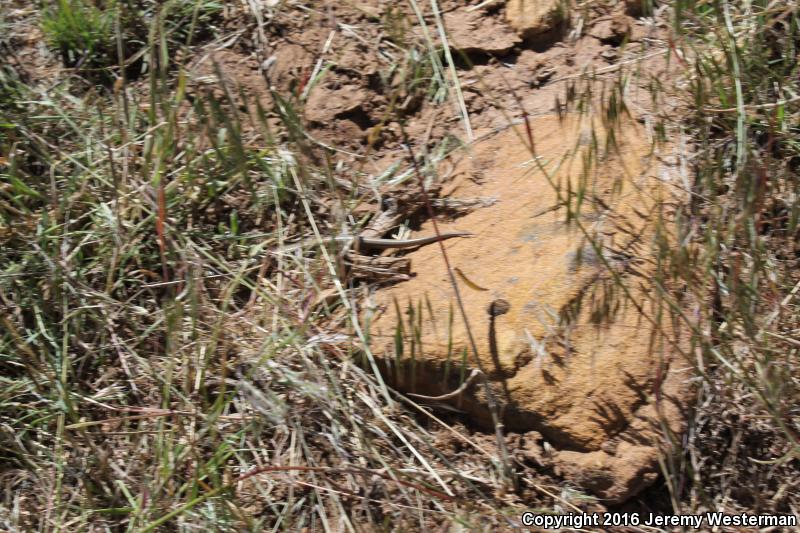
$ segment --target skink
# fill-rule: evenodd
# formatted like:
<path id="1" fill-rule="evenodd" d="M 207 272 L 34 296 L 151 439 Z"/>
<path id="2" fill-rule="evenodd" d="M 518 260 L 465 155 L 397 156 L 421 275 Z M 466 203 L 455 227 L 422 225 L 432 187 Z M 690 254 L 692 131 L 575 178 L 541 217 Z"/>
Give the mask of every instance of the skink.
<path id="1" fill-rule="evenodd" d="M 470 237 L 475 236 L 471 233 L 467 232 L 450 232 L 442 234 L 406 240 L 357 237 L 356 240 L 357 247 L 362 248 L 388 249 L 393 248 L 402 249 L 422 246 L 440 241 L 458 237 Z"/>
<path id="2" fill-rule="evenodd" d="M 323 243 L 334 242 L 353 243 L 356 249 L 376 249 L 380 250 L 391 249 L 403 249 L 419 247 L 440 241 L 458 237 L 471 237 L 475 235 L 468 232 L 449 232 L 443 234 L 406 240 L 371 238 L 355 236 L 342 236 L 326 238 L 321 239 Z M 310 246 L 319 242 L 315 239 L 310 239 L 301 243 L 290 245 L 280 249 L 283 251 L 287 251 L 300 248 L 306 246 Z"/>

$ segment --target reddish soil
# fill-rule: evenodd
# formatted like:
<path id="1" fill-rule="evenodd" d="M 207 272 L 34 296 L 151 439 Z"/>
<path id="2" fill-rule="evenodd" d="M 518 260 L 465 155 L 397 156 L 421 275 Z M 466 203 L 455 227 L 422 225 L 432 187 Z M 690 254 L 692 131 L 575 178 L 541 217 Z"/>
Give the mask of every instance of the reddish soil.
<path id="1" fill-rule="evenodd" d="M 429 53 L 414 12 L 407 6 L 373 2 L 318 2 L 314 11 L 283 7 L 263 29 L 267 44 L 260 48 L 257 34 L 210 45 L 192 63 L 194 87 L 217 87 L 212 61 L 216 61 L 231 90 L 251 103 L 256 100 L 271 109 L 270 87 L 300 111 L 313 138 L 339 149 L 339 156 L 376 162 L 401 155 L 402 137 L 397 119 L 401 119 L 414 147 L 432 146 L 450 134 L 467 141 L 471 139 L 455 99 L 435 105 L 426 93 L 432 73 L 426 61 Z M 585 73 L 596 72 L 598 78 L 616 79 L 617 66 L 649 54 L 647 76 L 660 77 L 665 69 L 663 26 L 626 15 L 622 5 L 615 8 L 596 6 L 572 15 L 575 20 L 559 36 L 525 41 L 507 25 L 501 1 L 474 11 L 462 2 L 441 2 L 442 18 L 447 30 L 473 138 L 522 116 L 554 113 L 557 100 L 564 104 L 566 89 Z M 421 5 L 428 35 L 438 45 L 435 20 L 428 4 Z M 444 57 L 437 55 L 452 90 L 451 72 Z M 646 106 L 648 100 L 643 93 L 639 105 Z M 642 78 L 639 85 L 645 86 L 650 80 Z M 415 78 L 412 69 L 422 69 Z"/>
<path id="2" fill-rule="evenodd" d="M 543 33 L 516 32 L 508 23 L 502 1 L 477 10 L 461 2 L 442 2 L 442 18 L 451 44 L 461 97 L 454 86 L 446 56 L 437 52 L 436 57 L 452 97 L 438 104 L 431 97 L 431 79 L 438 71 L 430 65 L 426 42 L 441 43 L 429 5 L 422 6 L 426 29 L 421 28 L 416 15 L 408 6 L 391 6 L 382 2 L 320 2 L 311 10 L 286 7 L 272 15 L 262 34 L 242 35 L 239 39 L 207 45 L 191 66 L 192 91 L 223 97 L 226 90 L 242 111 L 253 111 L 255 101 L 268 111 L 268 122 L 277 129 L 280 122 L 274 111 L 277 95 L 303 118 L 305 129 L 318 144 L 335 149 L 334 157 L 369 173 L 378 173 L 408 154 L 403 147 L 403 128 L 417 154 L 433 148 L 449 136 L 471 143 L 503 128 L 525 116 L 551 115 L 565 111 L 572 96 L 590 94 L 589 99 L 622 90 L 634 117 L 651 125 L 656 119 L 646 86 L 654 80 L 669 75 L 662 25 L 627 15 L 624 4 L 613 7 L 595 6 L 571 13 L 568 22 Z M 611 499 L 626 498 L 646 484 L 636 472 L 622 476 L 630 487 L 617 490 Z M 623 90 L 618 84 L 621 70 L 639 64 L 639 74 Z M 648 450 L 647 467 L 640 468 L 653 482 L 653 452 Z M 521 461 L 543 466 L 540 450 Z M 606 469 L 616 470 L 632 458 L 624 456 Z M 525 449 L 536 450 L 533 437 Z M 254 126 L 249 133 L 255 138 L 259 129 Z M 604 473 L 603 482 L 617 475 Z M 462 109 L 468 112 L 468 122 L 463 119 Z M 523 437 L 510 433 L 510 441 Z M 569 477 L 580 479 L 581 471 Z"/>

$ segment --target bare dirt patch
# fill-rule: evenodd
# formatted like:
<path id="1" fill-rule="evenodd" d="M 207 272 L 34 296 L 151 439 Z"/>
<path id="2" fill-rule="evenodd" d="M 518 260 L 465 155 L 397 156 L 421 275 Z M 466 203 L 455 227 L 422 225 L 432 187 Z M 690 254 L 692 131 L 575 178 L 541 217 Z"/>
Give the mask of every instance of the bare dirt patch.
<path id="1" fill-rule="evenodd" d="M 377 293 L 372 333 L 394 383 L 403 390 L 436 397 L 455 390 L 476 367 L 488 374 L 494 396 L 502 403 L 506 427 L 516 431 L 537 431 L 561 452 L 551 461 L 570 477 L 608 501 L 621 502 L 654 480 L 658 472 L 656 437 L 661 433 L 651 396 L 668 375 L 671 395 L 679 393 L 680 371 L 670 374 L 670 361 L 679 356 L 657 322 L 659 310 L 648 308 L 647 281 L 654 263 L 648 248 L 653 232 L 652 210 L 656 198 L 663 198 L 675 176 L 658 161 L 641 126 L 629 121 L 615 128 L 617 146 L 605 155 L 596 155 L 600 161 L 588 175 L 581 166 L 591 157 L 593 141 L 604 147 L 606 140 L 589 119 L 560 121 L 554 115 L 530 121 L 536 145 L 535 157 L 526 145 L 524 128 L 509 129 L 474 145 L 454 169 L 452 180 L 443 191 L 452 202 L 491 197 L 492 205 L 480 207 L 452 221 L 439 221 L 440 232 L 471 231 L 475 237 L 449 240 L 444 244 L 452 267 L 458 268 L 461 295 L 481 361 L 476 364 L 438 246 L 429 246 L 409 255 L 415 278 Z M 477 384 L 451 402 L 487 427 L 492 427 L 485 389 Z M 564 192 L 585 187 L 587 199 L 578 218 L 587 235 L 565 220 Z M 630 303 L 613 283 L 614 276 L 621 278 L 639 306 Z M 670 424 L 679 429 L 678 404 L 669 404 Z M 491 317 L 488 312 L 495 301 L 505 303 L 502 315 Z M 421 225 L 418 235 L 434 234 L 431 222 Z M 397 324 L 401 324 L 404 347 L 398 352 Z"/>
<path id="2" fill-rule="evenodd" d="M 313 137 L 376 162 L 400 149 L 401 138 L 397 121 L 402 119 L 414 145 L 425 146 L 452 134 L 470 141 L 469 129 L 506 127 L 510 115 L 520 117 L 520 102 L 528 114 L 553 113 L 557 97 L 563 98 L 568 81 L 587 73 L 613 74 L 620 64 L 659 52 L 650 60 L 651 64 L 663 55 L 663 26 L 626 15 L 622 6 L 588 8 L 556 39 L 543 45 L 525 39 L 527 29 L 509 24 L 509 8 L 495 2 L 481 9 L 455 2 L 441 2 L 441 18 L 452 51 L 470 124 L 466 125 L 454 95 L 446 104 L 430 100 L 431 80 L 442 77 L 440 90 L 455 90 L 446 57 L 429 47 L 442 45 L 436 18 L 426 6 L 421 6 L 424 31 L 415 12 L 408 5 L 395 6 L 380 2 L 326 4 L 315 10 L 278 10 L 265 30 L 267 42 L 263 52 L 255 55 L 247 37 L 230 41 L 221 50 L 217 42 L 205 51 L 217 56 L 228 83 L 267 104 L 270 88 L 297 107 Z M 210 85 L 213 79 L 207 57 L 192 72 L 192 78 Z M 553 24 L 546 12 L 539 24 Z"/>

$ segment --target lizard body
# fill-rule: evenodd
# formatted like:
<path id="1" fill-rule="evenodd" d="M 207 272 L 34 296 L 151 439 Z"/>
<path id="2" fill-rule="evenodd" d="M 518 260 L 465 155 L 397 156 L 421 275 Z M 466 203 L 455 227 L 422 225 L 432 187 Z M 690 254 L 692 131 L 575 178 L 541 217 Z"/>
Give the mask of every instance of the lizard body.
<path id="1" fill-rule="evenodd" d="M 363 249 L 376 249 L 380 250 L 393 249 L 405 249 L 423 246 L 451 238 L 462 237 L 472 237 L 474 234 L 467 232 L 450 232 L 437 235 L 404 240 L 396 239 L 390 239 L 372 238 L 356 236 L 341 236 L 325 238 L 321 239 L 323 243 L 335 242 L 352 243 L 356 250 Z M 311 239 L 300 243 L 287 246 L 281 249 L 281 251 L 288 251 L 317 243 L 317 239 Z"/>
<path id="2" fill-rule="evenodd" d="M 472 237 L 474 234 L 467 232 L 449 232 L 443 234 L 406 240 L 390 239 L 384 239 L 360 237 L 356 238 L 356 243 L 359 248 L 364 248 L 387 249 L 393 248 L 402 249 L 417 247 L 457 237 Z"/>

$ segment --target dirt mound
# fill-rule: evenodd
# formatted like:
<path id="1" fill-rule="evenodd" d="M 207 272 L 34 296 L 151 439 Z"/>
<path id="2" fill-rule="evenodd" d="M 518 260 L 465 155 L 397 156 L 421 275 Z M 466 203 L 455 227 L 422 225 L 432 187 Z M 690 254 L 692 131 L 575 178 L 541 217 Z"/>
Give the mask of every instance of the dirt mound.
<path id="1" fill-rule="evenodd" d="M 676 394 L 681 374 L 668 371 L 674 352 L 659 333 L 667 326 L 654 327 L 658 311 L 648 308 L 647 280 L 652 264 L 649 252 L 654 198 L 664 193 L 662 181 L 670 177 L 652 156 L 650 143 L 640 125 L 628 121 L 615 127 L 616 148 L 607 150 L 602 129 L 585 119 L 560 122 L 555 116 L 533 120 L 537 158 L 532 157 L 521 132 L 509 129 L 479 143 L 456 166 L 449 194 L 450 199 L 493 198 L 495 204 L 477 209 L 453 222 L 440 222 L 441 231 L 471 231 L 475 238 L 448 240 L 445 244 L 451 265 L 457 270 L 464 305 L 481 360 L 476 365 L 438 246 L 428 246 L 410 255 L 416 278 L 377 293 L 372 333 L 390 379 L 402 390 L 434 397 L 456 390 L 473 369 L 482 368 L 503 408 L 503 421 L 509 429 L 522 432 L 535 430 L 560 451 L 551 456 L 550 464 L 576 482 L 611 502 L 624 501 L 657 477 L 657 451 L 654 444 L 658 423 L 652 396 L 666 380 L 665 395 Z M 453 403 L 481 424 L 491 425 L 485 389 L 475 384 Z M 567 190 L 585 195 L 582 207 L 570 206 L 586 233 L 565 219 Z M 676 406 L 664 400 L 659 405 L 669 425 L 678 430 L 680 423 Z M 620 279 L 638 304 L 627 303 L 613 280 Z M 430 222 L 419 229 L 420 236 L 433 233 Z"/>
<path id="2" fill-rule="evenodd" d="M 510 2 L 478 8 L 458 2 L 441 2 L 438 15 L 423 10 L 419 17 L 409 6 L 372 2 L 329 4 L 324 10 L 280 11 L 266 31 L 269 45 L 261 58 L 237 44 L 212 50 L 193 64 L 190 91 L 211 90 L 219 99 L 232 98 L 241 111 L 252 111 L 256 100 L 267 110 L 267 121 L 281 134 L 269 89 L 280 95 L 304 121 L 309 138 L 336 148 L 335 158 L 356 160 L 379 175 L 405 155 L 399 122 L 403 123 L 413 149 L 423 151 L 450 136 L 482 139 L 456 167 L 455 178 L 443 193 L 454 199 L 494 198 L 494 206 L 477 209 L 443 228 L 474 231 L 476 238 L 446 242 L 460 273 L 480 290 L 464 286 L 465 301 L 484 367 L 504 406 L 504 419 L 510 430 L 541 435 L 536 460 L 611 501 L 622 501 L 654 479 L 656 469 L 651 395 L 666 375 L 662 359 L 671 355 L 660 339 L 651 337 L 652 325 L 630 303 L 624 306 L 605 267 L 611 265 L 635 293 L 646 276 L 647 211 L 658 188 L 649 144 L 639 124 L 628 123 L 618 132 L 621 149 L 591 172 L 576 158 L 561 159 L 573 148 L 591 161 L 603 150 L 604 136 L 584 120 L 562 124 L 551 115 L 534 121 L 539 159 L 565 193 L 585 186 L 587 196 L 578 220 L 595 236 L 603 237 L 603 250 L 594 249 L 574 226 L 565 224 L 565 208 L 533 160 L 519 133 L 506 127 L 523 107 L 530 116 L 548 115 L 564 102 L 568 84 L 579 93 L 589 71 L 595 88 L 610 89 L 601 80 L 629 61 L 646 56 L 640 71 L 656 77 L 665 67 L 663 54 L 651 51 L 659 31 L 656 23 L 629 17 L 622 2 L 612 7 L 588 6 L 578 14 L 562 12 L 559 2 Z M 452 306 L 451 290 L 435 245 L 411 254 L 417 278 L 377 294 L 377 305 L 383 314 L 374 325 L 373 336 L 383 348 L 384 363 L 400 388 L 430 396 L 454 391 L 474 366 L 466 342 L 466 331 Z M 441 46 L 440 20 L 451 45 L 468 122 L 455 102 L 434 103 L 423 80 L 437 78 L 454 93 L 447 64 L 428 47 Z M 485 426 L 490 426 L 484 389 L 474 386 L 455 404 Z M 647 85 L 646 75 L 624 88 L 624 100 L 638 117 L 651 103 L 647 92 L 634 89 Z M 406 319 L 404 354 L 395 354 L 395 327 L 400 316 Z M 508 312 L 490 321 L 486 309 L 497 299 L 510 303 Z M 611 324 L 591 324 L 616 306 L 621 306 Z M 417 307 L 412 328 L 405 313 L 409 302 Z M 545 441 L 560 451 L 547 455 L 542 447 Z M 665 407 L 675 428 L 679 420 Z M 386 191 L 396 199 L 403 192 Z M 431 234 L 429 224 L 419 234 Z M 665 390 L 675 386 L 669 377 Z"/>

